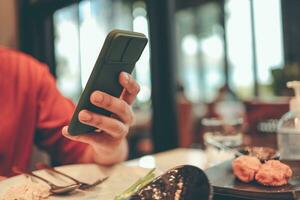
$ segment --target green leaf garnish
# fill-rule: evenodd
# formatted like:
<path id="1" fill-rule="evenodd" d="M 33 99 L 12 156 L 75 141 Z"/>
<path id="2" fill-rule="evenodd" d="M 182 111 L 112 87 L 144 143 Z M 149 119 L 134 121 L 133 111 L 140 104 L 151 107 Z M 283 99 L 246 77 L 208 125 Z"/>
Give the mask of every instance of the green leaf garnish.
<path id="1" fill-rule="evenodd" d="M 134 194 L 140 189 L 146 185 L 150 182 L 155 178 L 155 172 L 154 174 L 155 168 L 153 168 L 143 177 L 139 179 L 127 189 L 122 193 L 114 198 L 114 200 L 124 200 L 128 198 Z"/>

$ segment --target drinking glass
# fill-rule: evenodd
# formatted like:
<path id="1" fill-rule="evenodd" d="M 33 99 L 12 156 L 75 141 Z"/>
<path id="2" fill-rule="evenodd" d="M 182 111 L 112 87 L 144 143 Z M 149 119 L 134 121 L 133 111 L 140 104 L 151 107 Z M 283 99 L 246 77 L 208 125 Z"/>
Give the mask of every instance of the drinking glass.
<path id="1" fill-rule="evenodd" d="M 215 146 L 210 144 L 220 143 L 222 147 L 223 146 L 233 148 L 240 146 L 243 142 L 243 119 L 241 118 L 227 120 L 215 118 L 203 118 L 202 123 L 204 130 L 204 141 L 206 148 L 207 161 L 208 167 L 218 164 L 226 160 L 234 158 L 234 154 L 231 152 L 223 149 L 219 149 Z"/>
<path id="2" fill-rule="evenodd" d="M 225 119 L 211 118 L 204 118 L 202 121 L 203 126 L 204 130 L 204 143 L 207 145 L 213 142 L 221 143 L 223 146 L 232 147 L 236 147 L 241 145 L 243 141 L 243 120 L 242 118 L 223 120 Z"/>

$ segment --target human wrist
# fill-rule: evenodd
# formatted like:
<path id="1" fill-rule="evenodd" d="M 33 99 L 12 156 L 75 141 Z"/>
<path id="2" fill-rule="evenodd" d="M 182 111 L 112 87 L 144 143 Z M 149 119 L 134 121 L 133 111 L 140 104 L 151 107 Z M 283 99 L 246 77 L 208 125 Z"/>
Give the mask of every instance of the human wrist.
<path id="1" fill-rule="evenodd" d="M 127 159 L 128 153 L 128 144 L 126 139 L 123 139 L 117 146 L 116 148 L 111 148 L 107 149 L 103 148 L 99 148 L 96 146 L 92 147 L 92 152 L 93 150 L 92 157 L 93 162 L 98 164 L 105 165 L 111 165 L 119 163 Z"/>

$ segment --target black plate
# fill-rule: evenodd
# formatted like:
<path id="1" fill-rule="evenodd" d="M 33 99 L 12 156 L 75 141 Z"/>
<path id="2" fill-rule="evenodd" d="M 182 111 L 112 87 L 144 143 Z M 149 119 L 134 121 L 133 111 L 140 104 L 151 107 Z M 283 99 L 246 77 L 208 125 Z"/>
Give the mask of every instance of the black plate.
<path id="1" fill-rule="evenodd" d="M 139 190 L 136 194 L 129 198 L 129 200 L 157 200 L 172 200 L 176 199 L 185 200 L 210 200 L 212 196 L 211 186 L 205 173 L 200 169 L 194 166 L 186 165 L 178 166 L 174 168 L 167 171 L 167 172 L 156 178 L 148 184 Z"/>
<path id="2" fill-rule="evenodd" d="M 293 175 L 286 186 L 274 187 L 263 186 L 255 182 L 248 183 L 244 183 L 236 179 L 232 172 L 231 164 L 232 160 L 225 162 L 221 164 L 208 169 L 205 171 L 213 188 L 214 196 L 220 197 L 223 199 L 229 199 L 227 197 L 232 197 L 244 199 L 265 199 L 263 200 L 274 199 L 286 200 L 295 199 L 300 199 L 300 161 L 281 161 L 284 163 L 289 165 L 293 171 Z"/>

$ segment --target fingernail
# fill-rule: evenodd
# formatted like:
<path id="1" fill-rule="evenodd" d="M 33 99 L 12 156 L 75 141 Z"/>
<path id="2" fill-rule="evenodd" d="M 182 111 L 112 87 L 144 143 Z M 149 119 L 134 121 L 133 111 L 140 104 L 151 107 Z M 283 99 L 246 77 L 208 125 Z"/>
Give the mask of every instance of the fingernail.
<path id="1" fill-rule="evenodd" d="M 86 121 L 87 122 L 91 120 L 92 118 L 91 114 L 88 113 L 84 111 L 82 112 L 80 112 L 79 116 L 82 121 Z"/>
<path id="2" fill-rule="evenodd" d="M 129 77 L 128 73 L 124 72 L 124 75 L 126 82 L 127 85 L 129 81 Z"/>
<path id="3" fill-rule="evenodd" d="M 95 96 L 94 94 L 94 101 L 97 103 L 101 103 L 103 99 L 103 95 L 99 92 L 97 92 Z"/>

